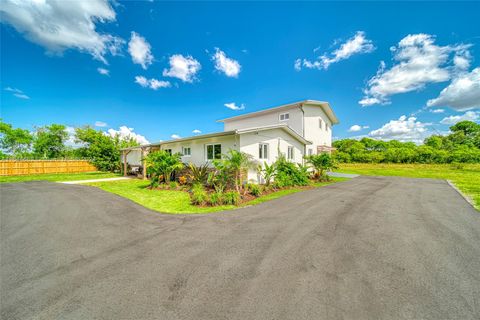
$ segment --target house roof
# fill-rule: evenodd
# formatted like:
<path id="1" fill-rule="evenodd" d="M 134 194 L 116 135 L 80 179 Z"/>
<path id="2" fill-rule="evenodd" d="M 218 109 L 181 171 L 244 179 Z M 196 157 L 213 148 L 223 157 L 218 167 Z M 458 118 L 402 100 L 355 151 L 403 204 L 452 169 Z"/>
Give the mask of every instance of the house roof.
<path id="1" fill-rule="evenodd" d="M 207 134 L 193 136 L 177 139 L 168 140 L 159 142 L 132 147 L 121 149 L 122 150 L 133 150 L 140 149 L 144 147 L 160 146 L 165 144 L 182 142 L 200 139 L 231 135 L 238 134 L 242 134 L 254 132 L 270 130 L 275 129 L 281 129 L 288 133 L 293 137 L 302 143 L 308 145 L 313 143 L 304 138 L 294 130 L 286 124 L 279 124 L 275 125 L 271 125 L 241 129 L 211 133 Z"/>
<path id="2" fill-rule="evenodd" d="M 286 110 L 297 107 L 300 107 L 305 104 L 314 105 L 321 107 L 322 109 L 333 124 L 339 123 L 338 119 L 334 113 L 328 102 L 324 101 L 310 100 L 304 100 L 300 101 L 283 105 L 269 108 L 254 112 L 244 114 L 219 120 L 216 122 L 228 122 L 234 120 L 242 119 L 270 113 L 279 111 Z"/>

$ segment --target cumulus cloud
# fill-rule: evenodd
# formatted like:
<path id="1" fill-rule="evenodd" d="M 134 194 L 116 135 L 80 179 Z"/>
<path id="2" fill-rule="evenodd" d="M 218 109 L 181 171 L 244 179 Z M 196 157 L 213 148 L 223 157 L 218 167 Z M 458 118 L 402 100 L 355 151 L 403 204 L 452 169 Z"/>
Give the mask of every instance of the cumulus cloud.
<path id="1" fill-rule="evenodd" d="M 404 142 L 411 142 L 420 143 L 431 133 L 427 130 L 431 123 L 424 123 L 417 121 L 417 117 L 407 117 L 403 115 L 397 120 L 392 120 L 385 124 L 381 128 L 371 131 L 369 134 L 370 137 L 377 139 L 386 140 L 390 140 L 395 139 Z"/>
<path id="2" fill-rule="evenodd" d="M 137 33 L 132 31 L 130 40 L 128 44 L 128 51 L 132 57 L 132 61 L 136 64 L 140 64 L 143 69 L 148 69 L 147 68 L 153 61 L 154 57 L 151 52 L 151 45 L 147 42 L 145 38 L 141 36 Z"/>
<path id="3" fill-rule="evenodd" d="M 464 121 L 476 121 L 480 119 L 480 112 L 472 111 L 468 111 L 461 115 L 450 116 L 443 118 L 440 122 L 441 124 L 452 125 L 456 124 L 457 122 Z"/>
<path id="4" fill-rule="evenodd" d="M 449 45 L 445 46 L 439 46 L 435 44 L 435 39 L 432 35 L 424 34 L 415 34 L 407 36 L 400 41 L 397 46 L 391 48 L 396 63 L 389 69 L 386 66 L 385 62 L 382 61 L 376 75 L 369 80 L 364 91 L 364 98 L 358 102 L 363 106 L 378 104 L 388 104 L 390 96 L 397 94 L 423 89 L 427 84 L 448 81 L 457 68 L 465 66 L 465 59 L 469 59 L 468 47 L 471 46 L 462 44 L 453 46 Z M 452 65 L 448 66 L 449 57 L 451 53 L 455 53 L 455 57 L 457 57 L 457 66 Z"/>
<path id="5" fill-rule="evenodd" d="M 340 45 L 339 48 L 330 53 L 325 53 L 313 61 L 306 59 L 299 59 L 295 60 L 294 67 L 297 71 L 301 70 L 302 66 L 306 68 L 313 69 L 327 69 L 330 65 L 349 58 L 354 55 L 357 54 L 369 53 L 375 50 L 375 48 L 371 40 L 367 39 L 364 31 L 357 31 L 353 37 L 349 39 L 345 42 Z M 317 48 L 313 51 L 316 52 Z"/>
<path id="6" fill-rule="evenodd" d="M 8 87 L 7 87 L 3 89 L 6 91 L 11 92 L 14 96 L 18 98 L 27 100 L 31 98 L 22 91 L 22 90 L 16 88 Z"/>
<path id="7" fill-rule="evenodd" d="M 125 40 L 107 33 L 101 33 L 96 30 L 97 24 L 115 21 L 116 15 L 108 0 L 70 1 L 57 0 L 29 1 L 3 0 L 0 9 L 2 21 L 11 25 L 29 40 L 44 47 L 51 53 L 61 53 L 68 49 L 74 49 L 88 53 L 96 59 L 106 63 L 105 55 L 109 53 L 113 55 L 118 54 Z"/>
<path id="8" fill-rule="evenodd" d="M 102 121 L 96 121 L 95 124 L 96 127 L 104 127 L 108 126 L 108 124 Z"/>
<path id="9" fill-rule="evenodd" d="M 453 109 L 461 111 L 471 109 L 480 108 L 480 67 L 474 69 L 468 73 L 461 73 L 457 75 L 447 87 L 442 90 L 437 98 L 428 100 L 427 106 L 447 106 Z"/>
<path id="10" fill-rule="evenodd" d="M 239 106 L 237 105 L 233 102 L 229 103 L 225 103 L 224 106 L 232 110 L 235 110 L 236 111 L 245 109 L 245 105 L 243 104 L 242 104 Z"/>
<path id="11" fill-rule="evenodd" d="M 195 59 L 191 56 L 184 56 L 180 54 L 174 54 L 169 59 L 170 69 L 163 69 L 163 76 L 178 78 L 184 82 L 192 82 L 196 79 L 196 75 L 201 68 L 201 64 Z"/>
<path id="12" fill-rule="evenodd" d="M 197 129 L 195 129 L 191 132 L 194 134 L 199 134 L 203 132 Z"/>
<path id="13" fill-rule="evenodd" d="M 100 73 L 102 75 L 107 75 L 108 77 L 109 73 L 109 70 L 104 68 L 98 67 L 100 68 L 97 68 L 98 73 Z"/>
<path id="14" fill-rule="evenodd" d="M 147 144 L 150 142 L 142 135 L 138 134 L 134 132 L 134 128 L 132 128 L 125 126 L 120 126 L 119 130 L 111 129 L 107 129 L 107 134 L 111 136 L 111 137 L 115 137 L 117 136 L 121 139 L 127 139 L 131 138 L 135 140 L 140 144 Z"/>
<path id="15" fill-rule="evenodd" d="M 360 131 L 364 129 L 368 129 L 370 127 L 368 126 L 352 125 L 349 129 L 348 131 L 351 132 L 356 132 Z"/>
<path id="16" fill-rule="evenodd" d="M 182 137 L 177 134 L 172 134 L 171 137 L 173 139 L 182 139 L 180 138 Z"/>
<path id="17" fill-rule="evenodd" d="M 223 73 L 227 76 L 230 77 L 234 77 L 236 78 L 240 72 L 241 68 L 241 66 L 238 61 L 234 60 L 235 59 L 228 58 L 224 52 L 218 48 L 215 48 L 215 52 L 212 56 L 212 60 L 214 61 L 215 69 Z"/>
<path id="18" fill-rule="evenodd" d="M 171 83 L 168 81 L 164 81 L 158 80 L 154 78 L 148 79 L 146 77 L 142 76 L 136 76 L 135 79 L 135 83 L 136 83 L 143 87 L 147 87 L 156 90 L 160 88 L 166 88 L 171 87 Z"/>

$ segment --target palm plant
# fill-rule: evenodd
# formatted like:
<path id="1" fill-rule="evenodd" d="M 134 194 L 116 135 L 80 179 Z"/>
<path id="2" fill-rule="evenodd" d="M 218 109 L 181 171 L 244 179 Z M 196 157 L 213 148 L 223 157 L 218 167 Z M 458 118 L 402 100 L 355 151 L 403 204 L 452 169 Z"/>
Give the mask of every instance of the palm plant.
<path id="1" fill-rule="evenodd" d="M 169 183 L 171 175 L 174 171 L 182 169 L 184 165 L 181 161 L 180 154 L 171 154 L 167 152 L 162 150 L 163 151 L 158 151 L 148 154 L 146 158 L 147 172 L 150 174 L 152 182 L 160 182 L 162 176 L 166 183 Z"/>
<path id="2" fill-rule="evenodd" d="M 235 150 L 229 150 L 227 154 L 224 157 L 223 161 L 226 167 L 230 171 L 234 178 L 234 182 L 236 191 L 240 193 L 243 185 L 243 177 L 242 173 L 249 168 L 253 166 L 252 156 L 246 153 Z"/>
<path id="3" fill-rule="evenodd" d="M 275 163 L 273 163 L 270 165 L 266 162 L 265 161 L 263 167 L 260 165 L 259 164 L 258 170 L 265 182 L 265 186 L 267 186 L 268 187 L 275 176 L 277 172 L 277 169 Z"/>
<path id="4" fill-rule="evenodd" d="M 325 178 L 327 172 L 337 168 L 335 161 L 331 155 L 327 153 L 322 153 L 320 154 L 308 156 L 306 158 L 307 162 L 314 170 L 314 174 L 316 178 Z"/>

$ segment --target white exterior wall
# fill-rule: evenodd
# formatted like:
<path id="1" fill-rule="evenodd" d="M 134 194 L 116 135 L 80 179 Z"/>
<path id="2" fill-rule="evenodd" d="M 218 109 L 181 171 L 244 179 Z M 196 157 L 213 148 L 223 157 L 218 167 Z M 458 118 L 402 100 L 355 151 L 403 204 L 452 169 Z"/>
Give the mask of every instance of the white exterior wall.
<path id="1" fill-rule="evenodd" d="M 270 125 L 274 125 L 286 123 L 291 128 L 299 134 L 302 135 L 303 133 L 303 120 L 302 122 L 303 113 L 298 107 L 294 107 L 289 109 L 281 111 L 276 111 L 241 119 L 229 120 L 224 122 L 224 131 L 228 131 L 238 129 L 242 129 L 258 127 L 262 127 Z M 280 121 L 279 115 L 283 113 L 289 113 L 289 120 L 285 121 Z"/>
<path id="2" fill-rule="evenodd" d="M 272 129 L 258 132 L 245 133 L 240 135 L 240 151 L 247 153 L 253 156 L 254 160 L 255 161 L 263 165 L 264 162 L 271 164 L 276 161 L 279 155 L 279 152 L 283 153 L 287 156 L 288 146 L 294 146 L 294 157 L 293 162 L 299 163 L 303 163 L 304 149 L 304 145 L 282 129 Z M 268 159 L 259 159 L 259 143 L 264 143 L 269 145 L 268 150 Z M 258 183 L 258 174 L 256 168 L 251 168 L 248 173 L 248 180 L 252 180 Z"/>
<path id="3" fill-rule="evenodd" d="M 305 128 L 304 130 L 305 134 L 304 138 L 312 142 L 312 145 L 307 146 L 307 150 L 310 149 L 314 149 L 313 154 L 316 154 L 317 146 L 331 146 L 332 140 L 332 123 L 324 112 L 321 107 L 305 104 L 303 108 L 304 110 L 304 122 Z M 323 128 L 320 128 L 319 123 L 320 118 L 323 123 Z M 328 128 L 327 130 L 326 124 L 328 124 Z"/>
<path id="4" fill-rule="evenodd" d="M 166 144 L 161 145 L 161 150 L 172 149 L 172 153 L 182 153 L 182 147 L 191 147 L 191 156 L 182 156 L 182 162 L 187 163 L 192 163 L 197 166 L 203 165 L 207 162 L 206 155 L 206 144 L 216 144 L 220 143 L 222 146 L 222 154 L 226 153 L 231 149 L 238 150 L 238 136 L 231 134 L 233 135 L 215 137 L 202 139 L 185 141 L 173 142 Z"/>

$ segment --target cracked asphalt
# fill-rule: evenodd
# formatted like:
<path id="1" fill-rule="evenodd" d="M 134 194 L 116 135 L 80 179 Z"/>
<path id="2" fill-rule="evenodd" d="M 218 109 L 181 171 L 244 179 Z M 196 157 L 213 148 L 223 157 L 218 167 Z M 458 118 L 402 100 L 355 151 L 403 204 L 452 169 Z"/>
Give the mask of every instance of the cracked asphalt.
<path id="1" fill-rule="evenodd" d="M 148 210 L 128 200 L 89 186 L 34 182 L 0 185 L 0 267 L 1 319 L 356 319 L 480 319 L 480 214 L 443 180 L 362 176 L 348 181 L 291 195 L 256 206 L 226 212 L 203 215 L 166 215 Z"/>

